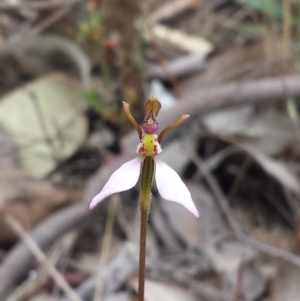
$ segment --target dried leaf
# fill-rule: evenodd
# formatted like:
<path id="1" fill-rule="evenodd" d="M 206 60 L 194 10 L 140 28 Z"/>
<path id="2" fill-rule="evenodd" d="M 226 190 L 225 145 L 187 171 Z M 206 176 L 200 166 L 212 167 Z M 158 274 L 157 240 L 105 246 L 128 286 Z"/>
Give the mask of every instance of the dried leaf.
<path id="1" fill-rule="evenodd" d="M 198 36 L 194 36 L 188 35 L 181 31 L 172 29 L 167 27 L 163 25 L 157 25 L 153 27 L 152 34 L 157 38 L 163 40 L 176 46 L 187 51 L 194 53 L 202 53 L 203 55 L 207 55 L 213 51 L 213 45 L 208 41 Z"/>
<path id="2" fill-rule="evenodd" d="M 21 168 L 29 172 L 32 176 L 39 177 L 43 177 L 50 172 L 61 162 L 70 156 L 80 147 L 86 136 L 88 126 L 86 118 L 83 114 L 85 106 L 79 87 L 66 76 L 56 74 L 44 77 L 14 91 L 3 98 L 0 103 L 0 123 L 10 132 L 18 148 L 18 157 Z"/>

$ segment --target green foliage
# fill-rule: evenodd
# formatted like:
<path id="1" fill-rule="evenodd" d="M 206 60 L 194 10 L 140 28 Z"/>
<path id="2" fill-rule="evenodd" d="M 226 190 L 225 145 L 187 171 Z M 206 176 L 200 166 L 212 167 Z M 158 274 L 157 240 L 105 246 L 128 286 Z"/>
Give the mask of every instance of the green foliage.
<path id="1" fill-rule="evenodd" d="M 114 119 L 113 116 L 115 116 L 116 112 L 116 108 L 114 103 L 105 101 L 105 100 L 102 95 L 98 91 L 94 89 L 90 89 L 83 92 L 82 93 L 83 97 L 85 100 L 88 107 L 103 118 L 106 119 Z"/>
<path id="2" fill-rule="evenodd" d="M 280 1 L 274 0 L 236 0 L 236 1 L 249 7 L 259 12 L 264 14 L 272 19 L 281 20 L 283 19 L 283 7 Z"/>
<path id="3" fill-rule="evenodd" d="M 83 96 L 89 108 L 93 110 L 95 112 L 101 115 L 102 114 L 101 97 L 100 93 L 97 91 L 93 89 L 89 90 L 87 90 L 83 92 Z"/>
<path id="4" fill-rule="evenodd" d="M 243 26 L 243 30 L 249 35 L 252 37 L 258 37 L 264 35 L 268 30 L 266 26 L 267 25 L 259 24 L 248 24 L 250 25 L 245 25 Z"/>
<path id="5" fill-rule="evenodd" d="M 97 42 L 101 40 L 102 39 L 103 31 L 103 14 L 100 10 L 99 8 L 90 6 L 91 7 L 87 7 L 88 13 L 87 17 L 80 22 L 78 26 L 79 31 L 78 34 L 78 38 L 82 41 L 87 41 L 91 40 Z"/>
<path id="6" fill-rule="evenodd" d="M 252 36 L 258 36 L 263 35 L 270 31 L 281 33 L 285 25 L 292 27 L 290 32 L 293 32 L 293 37 L 294 41 L 298 41 L 300 37 L 300 0 L 295 1 L 287 4 L 287 7 L 284 2 L 280 0 L 235 0 L 235 1 L 252 9 L 256 11 L 261 14 L 263 18 L 259 18 L 261 19 L 255 23 L 251 23 L 243 26 L 244 31 L 248 34 Z"/>

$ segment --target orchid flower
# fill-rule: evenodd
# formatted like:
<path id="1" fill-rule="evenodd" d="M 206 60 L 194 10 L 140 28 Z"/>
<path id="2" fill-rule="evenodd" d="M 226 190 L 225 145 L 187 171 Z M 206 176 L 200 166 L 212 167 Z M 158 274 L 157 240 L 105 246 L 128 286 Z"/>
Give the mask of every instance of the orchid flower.
<path id="1" fill-rule="evenodd" d="M 139 156 L 125 163 L 111 175 L 107 182 L 99 193 L 91 200 L 90 208 L 93 208 L 106 198 L 112 194 L 128 190 L 134 187 L 141 177 L 141 192 L 146 198 L 149 193 L 151 196 L 151 188 L 154 176 L 156 181 L 157 188 L 159 193 L 163 199 L 179 203 L 197 217 L 199 217 L 199 214 L 192 199 L 190 192 L 177 173 L 163 161 L 159 160 L 158 156 L 162 151 L 160 144 L 161 140 L 169 131 L 183 123 L 190 115 L 184 115 L 176 122 L 170 125 L 157 136 L 158 126 L 157 116 L 161 107 L 160 102 L 152 95 L 145 104 L 146 117 L 140 127 L 131 114 L 127 103 L 123 103 L 124 108 L 126 115 L 137 131 L 140 141 L 136 150 Z"/>

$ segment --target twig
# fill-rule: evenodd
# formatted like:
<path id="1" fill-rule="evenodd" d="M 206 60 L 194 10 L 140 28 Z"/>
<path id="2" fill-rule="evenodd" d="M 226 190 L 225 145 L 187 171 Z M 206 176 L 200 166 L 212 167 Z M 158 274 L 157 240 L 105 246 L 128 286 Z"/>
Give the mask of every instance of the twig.
<path id="1" fill-rule="evenodd" d="M 68 232 L 60 238 L 58 240 L 51 249 L 50 258 L 51 262 L 55 265 L 59 263 L 59 270 L 62 274 L 66 271 L 67 265 L 67 260 L 69 257 L 74 247 L 76 241 L 78 237 L 79 232 L 76 228 L 76 230 L 72 230 Z M 59 294 L 59 287 L 55 286 L 53 290 L 52 291 L 52 295 L 58 296 Z"/>
<path id="2" fill-rule="evenodd" d="M 70 5 L 63 8 L 57 10 L 34 27 L 30 29 L 30 28 L 20 34 L 19 32 L 11 36 L 2 44 L 1 45 L 0 49 L 0 53 L 8 50 L 13 46 L 21 42 L 30 37 L 37 35 L 59 20 L 69 12 L 72 6 Z"/>
<path id="3" fill-rule="evenodd" d="M 249 156 L 248 155 L 242 164 L 232 185 L 231 186 L 229 191 L 227 195 L 227 199 L 229 204 L 237 192 L 241 183 L 243 182 L 246 174 L 252 162 L 253 162 L 252 157 Z"/>
<path id="4" fill-rule="evenodd" d="M 243 294 L 244 296 L 243 289 L 243 282 L 244 270 L 245 266 L 243 261 L 242 261 L 239 266 L 237 273 L 237 279 L 236 290 L 235 294 L 234 301 L 243 301 Z"/>
<path id="5" fill-rule="evenodd" d="M 23 241 L 30 249 L 37 259 L 45 268 L 59 287 L 63 290 L 70 300 L 75 301 L 82 301 L 61 275 L 47 258 L 46 256 L 40 248 L 27 232 L 24 229 L 19 222 L 10 216 L 6 216 L 5 220 L 8 225 L 18 234 Z"/>
<path id="6" fill-rule="evenodd" d="M 196 293 L 207 298 L 209 300 L 228 301 L 232 301 L 232 295 L 223 290 L 222 291 L 210 285 L 197 280 L 196 280 L 186 273 L 179 268 L 177 268 L 165 262 L 155 260 L 155 262 L 149 259 L 149 269 L 155 270 L 155 272 L 160 274 L 164 273 L 171 277 L 174 280 L 182 285 L 186 286 L 192 289 Z"/>
<path id="7" fill-rule="evenodd" d="M 190 156 L 201 172 L 201 173 L 207 182 L 215 196 L 216 199 L 229 225 L 233 231 L 236 237 L 238 237 L 242 235 L 242 231 L 238 223 L 233 216 L 227 200 L 220 188 L 217 182 L 214 178 L 210 171 L 207 169 L 205 163 L 194 154 L 190 154 Z"/>
<path id="8" fill-rule="evenodd" d="M 200 5 L 200 1 L 196 0 L 175 0 L 177 1 L 168 2 L 162 5 L 156 10 L 152 13 L 150 14 L 149 19 L 150 24 L 153 25 L 159 22 L 171 19 L 180 14 L 187 11 L 194 10 Z"/>
<path id="9" fill-rule="evenodd" d="M 26 300 L 42 287 L 45 283 L 49 276 L 44 266 L 40 265 L 37 270 L 35 279 L 29 278 L 20 285 L 19 285 L 17 289 L 13 291 L 11 295 L 5 301 L 19 301 Z M 77 235 L 77 231 L 73 231 L 66 234 L 59 240 L 57 242 L 49 253 L 48 259 L 54 267 L 58 262 L 65 251 L 65 248 L 69 249 L 73 243 L 76 235 Z"/>
<path id="10" fill-rule="evenodd" d="M 45 1 L 22 1 L 21 0 L 19 4 L 5 3 L 0 3 L 0 10 L 9 9 L 17 9 L 25 7 L 27 8 L 41 10 L 51 9 L 63 6 L 73 5 L 74 4 L 82 2 L 86 2 L 89 0 L 57 0 L 59 1 L 51 0 L 47 1 L 43 0 Z"/>
<path id="11" fill-rule="evenodd" d="M 179 57 L 174 60 L 170 61 L 161 62 L 161 65 L 157 64 L 151 64 L 146 71 L 145 76 L 148 80 L 154 77 L 158 77 L 165 80 L 169 80 L 174 86 L 174 83 L 172 83 L 170 78 L 168 78 L 168 74 L 171 74 L 175 79 L 187 76 L 196 73 L 198 73 L 205 70 L 205 56 L 202 54 L 190 54 L 183 56 Z"/>
<path id="12" fill-rule="evenodd" d="M 284 250 L 266 244 L 258 240 L 243 233 L 241 228 L 230 209 L 227 199 L 221 190 L 217 182 L 214 178 L 211 173 L 206 167 L 204 162 L 199 158 L 193 154 L 190 154 L 191 158 L 197 166 L 208 183 L 215 196 L 218 203 L 229 225 L 233 231 L 237 239 L 268 255 L 282 259 L 287 261 L 295 265 L 300 267 L 300 257 L 293 254 Z"/>
<path id="13" fill-rule="evenodd" d="M 123 247 L 117 256 L 111 261 L 107 267 L 105 275 L 103 281 L 103 287 L 102 296 L 104 297 L 112 293 L 125 283 L 129 276 L 137 271 L 138 261 L 138 256 L 136 248 L 132 243 L 125 243 Z M 91 300 L 96 284 L 96 277 L 92 276 L 79 286 L 76 291 L 79 296 L 84 300 Z"/>
<path id="14" fill-rule="evenodd" d="M 151 42 L 155 51 L 157 59 L 160 63 L 165 74 L 167 79 L 168 79 L 173 86 L 176 92 L 177 96 L 181 96 L 182 95 L 182 91 L 181 86 L 179 82 L 172 72 L 170 72 L 167 62 L 164 56 L 160 50 L 157 43 L 156 38 L 152 33 L 151 35 Z"/>
<path id="15" fill-rule="evenodd" d="M 48 17 L 38 24 L 28 32 L 27 36 L 33 36 L 38 34 L 49 27 L 60 19 L 64 16 L 70 11 L 71 7 L 72 6 L 67 6 L 67 7 L 60 9 L 56 11 Z"/>
<path id="16" fill-rule="evenodd" d="M 101 301 L 103 282 L 104 273 L 106 262 L 107 262 L 108 254 L 110 247 L 113 228 L 116 211 L 117 202 L 119 197 L 115 195 L 109 206 L 109 208 L 106 222 L 103 240 L 100 256 L 99 265 L 96 284 L 93 301 Z"/>
<path id="17" fill-rule="evenodd" d="M 47 247 L 61 235 L 62 235 L 74 227 L 87 216 L 88 211 L 86 207 L 81 205 L 76 205 L 60 211 L 56 214 L 43 222 L 36 230 L 31 233 L 32 238 L 41 249 L 45 249 Z M 17 281 L 20 281 L 29 270 L 33 259 L 32 253 L 27 244 L 21 242 L 10 251 L 9 255 L 2 264 L 0 270 L 0 300 L 4 300 L 7 292 Z"/>

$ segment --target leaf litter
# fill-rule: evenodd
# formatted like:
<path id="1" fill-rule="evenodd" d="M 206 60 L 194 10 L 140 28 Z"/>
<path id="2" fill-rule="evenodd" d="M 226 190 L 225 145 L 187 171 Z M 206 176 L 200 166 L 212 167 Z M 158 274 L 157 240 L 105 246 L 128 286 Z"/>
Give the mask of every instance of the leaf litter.
<path id="1" fill-rule="evenodd" d="M 289 7 L 271 1 L 268 7 L 254 1 L 153 1 L 141 1 L 142 8 L 136 21 L 139 31 L 131 40 L 146 39 L 143 51 L 123 42 L 121 35 L 135 27 L 121 28 L 102 15 L 102 1 L 72 1 L 68 4 L 46 1 L 43 5 L 29 0 L 27 11 L 17 1 L 1 6 L 1 45 L 0 120 L 1 124 L 0 153 L 1 221 L 0 242 L 2 259 L 0 276 L 18 246 L 12 247 L 18 236 L 4 223 L 6 215 L 11 215 L 28 231 L 35 230 L 46 221 L 77 205 L 87 207 L 88 187 L 101 171 L 118 159 L 133 153 L 120 138 L 130 140 L 119 109 L 122 100 L 126 100 L 139 111 L 143 99 L 137 99 L 134 91 L 147 86 L 149 80 L 158 82 L 160 94 L 170 97 L 169 115 L 176 111 L 176 106 L 184 105 L 186 93 L 230 83 L 297 74 L 297 28 L 292 24 L 297 15 L 288 16 L 294 3 Z M 162 156 L 184 179 L 200 212 L 200 220 L 193 219 L 176 204 L 160 200 L 155 189 L 149 226 L 146 300 L 264 300 L 298 300 L 298 276 L 297 254 L 299 207 L 299 168 L 298 91 L 279 100 L 253 104 L 245 102 L 242 107 L 219 108 L 213 112 L 191 115 L 191 119 L 164 144 Z M 104 236 L 108 202 L 104 202 L 101 208 L 87 215 L 77 227 L 68 244 L 57 244 L 61 231 L 54 228 L 41 236 L 48 242 L 43 247 L 48 258 L 82 300 L 93 300 L 98 258 Z M 137 215 L 137 190 L 121 193 L 114 224 L 109 262 L 103 268 L 103 300 L 134 300 L 136 291 Z M 58 288 L 56 279 L 42 278 L 38 285 L 33 275 L 42 269 L 31 256 L 27 257 L 29 267 L 18 281 L 5 278 L 0 286 L 0 299 L 13 298 L 20 300 L 66 300 L 65 293 Z M 28 91 L 34 90 L 36 100 L 43 112 L 42 116 L 25 108 L 31 103 Z M 60 250 L 54 262 L 51 249 L 55 246 Z M 41 31 L 40 35 L 29 43 L 29 34 Z M 21 284 L 32 284 L 30 291 Z M 124 17 L 132 15 L 124 8 Z M 16 34 L 24 29 L 24 38 Z M 22 27 L 28 21 L 29 31 Z M 49 24 L 42 23 L 45 15 Z M 143 60 L 146 67 L 140 69 Z M 142 81 L 135 84 L 137 77 Z M 128 61 L 134 68 L 128 68 Z"/>

